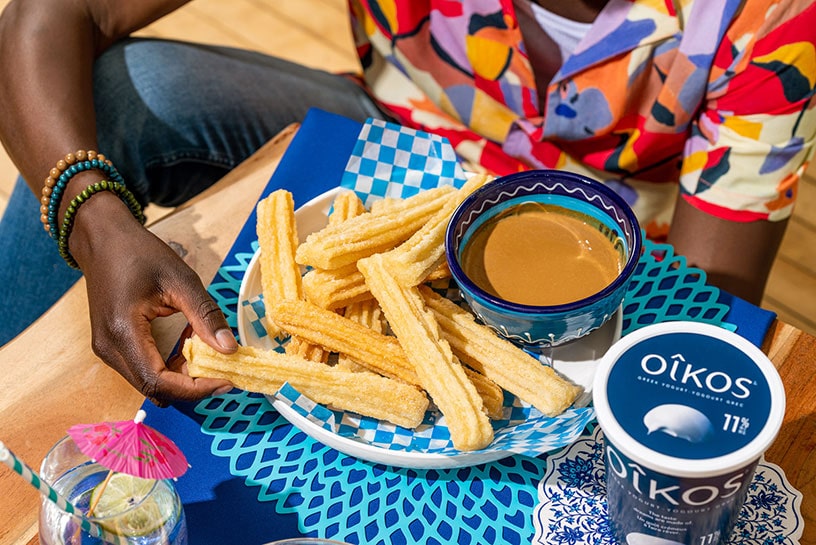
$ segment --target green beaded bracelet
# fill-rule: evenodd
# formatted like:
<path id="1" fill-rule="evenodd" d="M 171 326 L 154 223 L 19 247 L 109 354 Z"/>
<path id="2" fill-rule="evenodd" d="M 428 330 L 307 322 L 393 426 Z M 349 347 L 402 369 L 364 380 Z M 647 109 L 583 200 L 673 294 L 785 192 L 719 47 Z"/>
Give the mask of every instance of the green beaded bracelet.
<path id="1" fill-rule="evenodd" d="M 68 241 L 74 225 L 76 214 L 82 204 L 95 194 L 104 191 L 110 191 L 118 195 L 122 201 L 126 204 L 136 219 L 141 223 L 145 224 L 145 218 L 141 206 L 131 192 L 122 183 L 103 180 L 87 187 L 70 202 L 65 213 L 57 242 L 60 255 L 71 268 L 79 269 L 79 265 L 70 253 L 68 246 Z"/>

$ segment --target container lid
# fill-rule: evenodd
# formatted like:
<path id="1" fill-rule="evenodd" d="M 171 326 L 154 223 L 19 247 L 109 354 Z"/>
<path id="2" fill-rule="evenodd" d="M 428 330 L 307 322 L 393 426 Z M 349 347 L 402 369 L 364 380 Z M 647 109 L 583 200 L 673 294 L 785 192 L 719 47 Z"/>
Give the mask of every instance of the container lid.
<path id="1" fill-rule="evenodd" d="M 608 440 L 634 461 L 656 470 L 683 477 L 706 477 L 739 468 L 759 458 L 775 438 L 781 426 L 785 408 L 785 394 L 782 382 L 772 363 L 758 348 L 742 337 L 720 327 L 702 323 L 678 321 L 646 326 L 625 336 L 611 347 L 600 363 L 593 383 L 593 399 L 599 424 Z"/>

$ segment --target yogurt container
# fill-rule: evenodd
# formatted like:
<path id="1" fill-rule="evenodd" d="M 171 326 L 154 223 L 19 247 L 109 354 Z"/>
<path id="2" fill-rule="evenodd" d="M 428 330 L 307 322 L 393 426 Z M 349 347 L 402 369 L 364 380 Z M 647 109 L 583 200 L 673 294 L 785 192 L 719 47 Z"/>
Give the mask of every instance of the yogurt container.
<path id="1" fill-rule="evenodd" d="M 599 425 L 603 432 L 609 518 L 620 545 L 713 545 L 726 543 L 743 504 L 757 463 L 780 429 L 785 409 L 785 393 L 780 377 L 770 360 L 755 346 L 738 335 L 716 326 L 692 322 L 670 322 L 647 326 L 623 337 L 603 357 L 594 380 L 593 398 Z"/>

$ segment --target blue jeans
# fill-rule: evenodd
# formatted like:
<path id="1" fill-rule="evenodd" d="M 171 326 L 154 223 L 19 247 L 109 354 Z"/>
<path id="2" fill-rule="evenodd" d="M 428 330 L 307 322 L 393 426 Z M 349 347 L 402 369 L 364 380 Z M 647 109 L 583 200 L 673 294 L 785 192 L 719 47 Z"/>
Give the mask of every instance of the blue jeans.
<path id="1" fill-rule="evenodd" d="M 131 39 L 113 46 L 97 60 L 94 70 L 94 90 L 99 149 L 111 159 L 141 203 L 176 206 L 206 189 L 286 126 L 302 120 L 310 107 L 316 107 L 362 121 L 369 117 L 386 117 L 362 89 L 343 77 L 299 66 L 276 58 L 249 51 L 161 40 Z M 68 267 L 60 258 L 56 245 L 39 222 L 39 200 L 19 178 L 0 223 L 0 284 L 0 346 L 8 342 L 40 316 L 79 279 L 80 273 Z"/>

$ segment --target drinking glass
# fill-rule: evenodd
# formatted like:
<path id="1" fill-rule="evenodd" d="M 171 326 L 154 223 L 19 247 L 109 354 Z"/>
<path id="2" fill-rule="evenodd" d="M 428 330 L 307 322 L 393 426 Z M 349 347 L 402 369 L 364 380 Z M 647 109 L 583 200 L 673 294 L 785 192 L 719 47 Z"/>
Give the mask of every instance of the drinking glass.
<path id="1" fill-rule="evenodd" d="M 121 495 L 121 510 L 111 510 L 102 517 L 90 517 L 91 521 L 112 533 L 122 537 L 122 542 L 131 545 L 187 545 L 187 530 L 183 507 L 171 480 L 144 481 L 136 480 L 142 489 L 138 495 L 128 498 L 126 486 L 117 486 L 111 481 L 105 490 L 105 494 L 112 494 L 117 501 Z M 91 460 L 81 452 L 72 439 L 66 436 L 54 445 L 43 460 L 40 473 L 41 478 L 83 513 L 87 511 L 95 488 L 105 479 L 109 470 Z M 108 543 L 80 530 L 81 519 L 59 508 L 55 503 L 43 498 L 41 505 L 39 523 L 39 537 L 41 545 L 100 545 Z M 129 475 L 117 474 L 122 477 L 118 481 L 124 485 L 135 481 Z"/>

